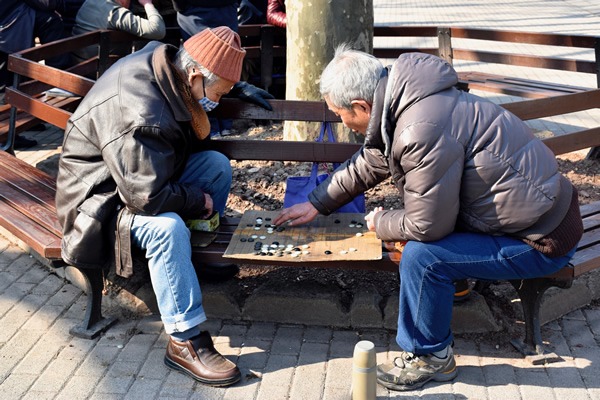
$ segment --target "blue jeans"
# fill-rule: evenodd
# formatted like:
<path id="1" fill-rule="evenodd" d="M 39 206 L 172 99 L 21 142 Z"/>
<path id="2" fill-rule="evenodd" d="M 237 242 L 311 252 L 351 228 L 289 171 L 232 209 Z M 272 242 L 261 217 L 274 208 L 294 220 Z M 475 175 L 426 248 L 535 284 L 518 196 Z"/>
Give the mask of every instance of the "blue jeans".
<path id="1" fill-rule="evenodd" d="M 469 278 L 488 280 L 526 279 L 551 274 L 565 266 L 573 255 L 576 249 L 563 257 L 549 258 L 518 239 L 505 236 L 494 236 L 472 233 L 453 233 L 440 240 L 432 242 L 423 242 L 409 241 L 405 246 L 400 263 L 400 282 L 398 328 L 396 341 L 403 350 L 420 355 L 442 350 L 453 341 L 451 326 L 454 291 L 453 281 Z"/>
<path id="2" fill-rule="evenodd" d="M 153 216 L 136 215 L 133 220 L 131 232 L 133 242 L 145 251 L 151 280 L 166 333 L 182 332 L 195 327 L 207 319 L 203 308 L 201 290 L 191 258 L 190 232 L 180 216 L 172 211 Z M 188 162 L 184 173 L 180 179 L 182 183 L 196 182 L 201 184 L 204 191 L 212 197 L 214 204 L 214 209 L 222 215 L 224 211 L 231 184 L 232 174 L 229 160 L 222 154 L 212 150 L 193 154 Z"/>

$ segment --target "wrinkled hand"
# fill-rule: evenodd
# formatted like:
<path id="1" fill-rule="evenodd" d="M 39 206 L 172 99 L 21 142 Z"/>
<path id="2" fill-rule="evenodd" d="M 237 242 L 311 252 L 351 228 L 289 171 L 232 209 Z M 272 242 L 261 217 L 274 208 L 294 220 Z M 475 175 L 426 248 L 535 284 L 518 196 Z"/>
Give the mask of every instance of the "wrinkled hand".
<path id="1" fill-rule="evenodd" d="M 202 218 L 206 218 L 210 216 L 213 212 L 213 207 L 214 207 L 212 198 L 209 194 L 205 193 L 204 192 L 205 200 L 205 213 L 202 217 Z"/>
<path id="2" fill-rule="evenodd" d="M 238 13 L 238 22 L 242 25 L 247 23 L 255 17 L 259 19 L 263 17 L 263 13 L 257 8 L 248 0 L 241 0 L 239 4 Z"/>
<path id="3" fill-rule="evenodd" d="M 230 93 L 233 96 L 237 97 L 242 100 L 250 102 L 260 106 L 265 109 L 272 111 L 272 106 L 264 99 L 274 99 L 274 96 L 264 90 L 257 87 L 246 82 L 240 81 L 235 84 L 232 89 Z"/>
<path id="4" fill-rule="evenodd" d="M 375 207 L 374 210 L 369 213 L 364 217 L 366 221 L 368 230 L 371 231 L 376 231 L 374 221 L 375 216 L 378 212 L 383 211 L 383 207 Z"/>
<path id="5" fill-rule="evenodd" d="M 310 222 L 316 218 L 319 213 L 317 209 L 309 202 L 299 203 L 288 208 L 283 209 L 281 213 L 274 219 L 273 224 L 277 226 L 285 224 L 289 226 L 293 226 L 300 225 Z"/>

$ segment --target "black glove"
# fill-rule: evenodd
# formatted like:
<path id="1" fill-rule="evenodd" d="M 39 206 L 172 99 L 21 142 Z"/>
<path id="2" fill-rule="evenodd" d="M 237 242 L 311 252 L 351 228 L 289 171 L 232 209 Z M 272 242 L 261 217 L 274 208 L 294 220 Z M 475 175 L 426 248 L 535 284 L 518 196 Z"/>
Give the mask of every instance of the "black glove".
<path id="1" fill-rule="evenodd" d="M 239 99 L 253 103 L 260 106 L 265 109 L 272 111 L 272 106 L 264 99 L 274 99 L 274 96 L 266 91 L 244 81 L 240 81 L 235 84 L 229 94 L 234 97 L 238 97 Z"/>
<path id="2" fill-rule="evenodd" d="M 238 23 L 241 25 L 252 23 L 256 23 L 258 21 L 263 17 L 263 13 L 257 8 L 248 0 L 242 0 L 239 2 L 238 15 Z"/>

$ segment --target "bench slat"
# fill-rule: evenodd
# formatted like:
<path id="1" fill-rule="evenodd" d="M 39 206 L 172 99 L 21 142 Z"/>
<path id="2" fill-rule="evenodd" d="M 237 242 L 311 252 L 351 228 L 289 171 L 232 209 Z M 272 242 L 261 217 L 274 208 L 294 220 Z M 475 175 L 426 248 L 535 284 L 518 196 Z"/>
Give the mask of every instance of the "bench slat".
<path id="1" fill-rule="evenodd" d="M 0 208 L 2 212 L 2 226 L 29 245 L 36 251 L 45 257 L 55 259 L 60 257 L 60 242 L 62 235 L 62 231 L 57 219 L 54 197 L 55 193 L 55 183 L 53 179 L 41 171 L 21 160 L 5 152 L 0 152 Z"/>
<path id="2" fill-rule="evenodd" d="M 74 93 L 81 95 L 87 94 L 96 81 L 71 72 L 62 70 L 34 62 L 24 58 L 20 58 L 13 54 L 9 56 L 9 70 L 17 74 L 26 76 L 30 78 L 47 84 L 52 86 L 56 86 Z"/>
<path id="3" fill-rule="evenodd" d="M 600 127 L 598 127 L 575 132 L 573 132 L 566 135 L 556 136 L 545 138 L 542 141 L 552 150 L 555 155 L 563 154 L 587 148 L 600 146 Z"/>
<path id="4" fill-rule="evenodd" d="M 583 236 L 578 244 L 578 251 L 591 247 L 600 245 L 600 227 L 597 225 L 595 225 L 594 228 L 588 231 L 584 232 Z"/>
<path id="5" fill-rule="evenodd" d="M 272 161 L 324 162 L 334 162 L 341 163 L 345 161 L 361 148 L 361 144 L 339 143 L 327 143 L 307 142 L 285 141 L 261 141 L 257 147 L 258 141 L 250 140 L 235 140 L 223 139 L 221 140 L 214 140 L 209 143 L 210 148 L 218 151 L 224 154 L 229 158 L 233 160 L 263 160 L 268 159 Z"/>
<path id="6" fill-rule="evenodd" d="M 38 99 L 32 97 L 12 88 L 6 88 L 5 97 L 7 102 L 21 109 L 26 109 L 28 113 L 62 129 L 66 129 L 66 124 L 71 115 L 69 111 L 54 107 Z"/>
<path id="7" fill-rule="evenodd" d="M 524 120 L 528 120 L 546 117 L 561 115 L 578 111 L 588 110 L 591 108 L 600 108 L 600 89 L 590 89 L 590 91 L 546 98 L 506 103 L 500 105 Z"/>
<path id="8" fill-rule="evenodd" d="M 0 225 L 16 237 L 23 241 L 31 248 L 42 256 L 50 260 L 56 260 L 61 258 L 61 239 L 21 213 L 14 209 L 11 205 L 6 203 L 3 197 L 0 197 Z"/>
<path id="9" fill-rule="evenodd" d="M 600 226 L 600 214 L 594 214 L 586 217 L 582 216 L 583 220 L 583 223 L 584 231 L 588 231 L 596 228 Z"/>
<path id="10" fill-rule="evenodd" d="M 330 111 L 324 101 L 275 100 L 268 100 L 273 109 L 269 111 L 259 106 L 251 104 L 242 100 L 230 98 L 224 98 L 219 101 L 221 105 L 208 115 L 220 118 L 247 119 L 286 121 L 341 122 L 340 118 Z"/>
<path id="11" fill-rule="evenodd" d="M 57 221 L 56 210 L 52 211 L 35 199 L 31 197 L 25 192 L 16 187 L 2 177 L 0 177 L 0 198 L 6 205 L 10 206 L 27 218 L 42 226 L 56 236 L 62 236 L 61 228 Z"/>
<path id="12" fill-rule="evenodd" d="M 34 180 L 47 188 L 51 193 L 56 191 L 56 180 L 42 171 L 32 166 L 10 154 L 5 152 L 0 152 L 0 166 L 2 166 L 6 169 L 12 169 L 16 173 L 31 180 Z M 55 205 L 53 201 L 51 205 Z"/>
<path id="13" fill-rule="evenodd" d="M 486 63 L 492 63 L 509 65 L 550 69 L 587 73 L 595 73 L 595 62 L 579 60 L 566 59 L 562 58 L 533 56 L 522 54 L 514 54 L 462 49 L 453 47 L 453 55 L 455 59 Z"/>
<path id="14" fill-rule="evenodd" d="M 459 81 L 469 86 L 469 88 L 506 94 L 529 98 L 543 98 L 568 94 L 578 93 L 591 90 L 592 88 L 565 85 L 548 82 L 537 81 L 497 75 L 472 71 L 466 71 L 464 72 L 459 72 Z"/>
<path id="15" fill-rule="evenodd" d="M 593 270 L 598 268 L 598 265 L 600 261 L 600 248 L 596 247 L 591 247 L 581 250 L 577 251 L 571 261 L 571 263 L 574 267 L 573 276 L 576 277 Z"/>
<path id="16" fill-rule="evenodd" d="M 593 214 L 600 213 L 600 201 L 596 201 L 598 202 L 595 202 L 583 205 L 580 206 L 580 213 L 582 217 L 583 218 L 587 217 Z"/>
<path id="17" fill-rule="evenodd" d="M 42 122 L 42 120 L 27 112 L 18 109 L 15 124 L 15 132 L 18 133 L 23 132 L 37 125 Z M 81 98 L 64 98 L 52 97 L 42 100 L 47 104 L 70 111 L 74 110 L 81 100 Z M 5 142 L 10 128 L 10 110 L 0 109 L 0 141 Z"/>

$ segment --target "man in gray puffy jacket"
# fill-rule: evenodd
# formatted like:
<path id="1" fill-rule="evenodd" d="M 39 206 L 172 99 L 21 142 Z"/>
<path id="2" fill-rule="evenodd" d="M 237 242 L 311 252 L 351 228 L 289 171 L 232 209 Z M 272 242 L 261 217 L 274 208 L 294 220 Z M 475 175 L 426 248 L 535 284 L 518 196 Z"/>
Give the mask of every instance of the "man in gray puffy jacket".
<path id="1" fill-rule="evenodd" d="M 404 208 L 392 210 L 375 209 L 365 217 L 368 227 L 384 241 L 406 241 L 400 264 L 400 295 L 397 342 L 404 352 L 390 363 L 378 366 L 378 383 L 394 390 L 410 390 L 419 388 L 429 381 L 450 381 L 457 375 L 452 348 L 453 337 L 450 327 L 455 281 L 468 278 L 491 280 L 524 279 L 551 274 L 566 265 L 574 253 L 583 230 L 579 211 L 577 191 L 559 172 L 554 155 L 521 120 L 498 105 L 455 88 L 458 80 L 455 70 L 445 60 L 426 54 L 412 53 L 401 56 L 387 69 L 373 56 L 341 46 L 321 77 L 320 90 L 329 108 L 339 116 L 347 127 L 365 135 L 363 147 L 310 194 L 309 201 L 283 210 L 273 223 L 303 224 L 312 221 L 319 213 L 327 215 L 356 196 L 391 176 L 404 200 Z"/>

